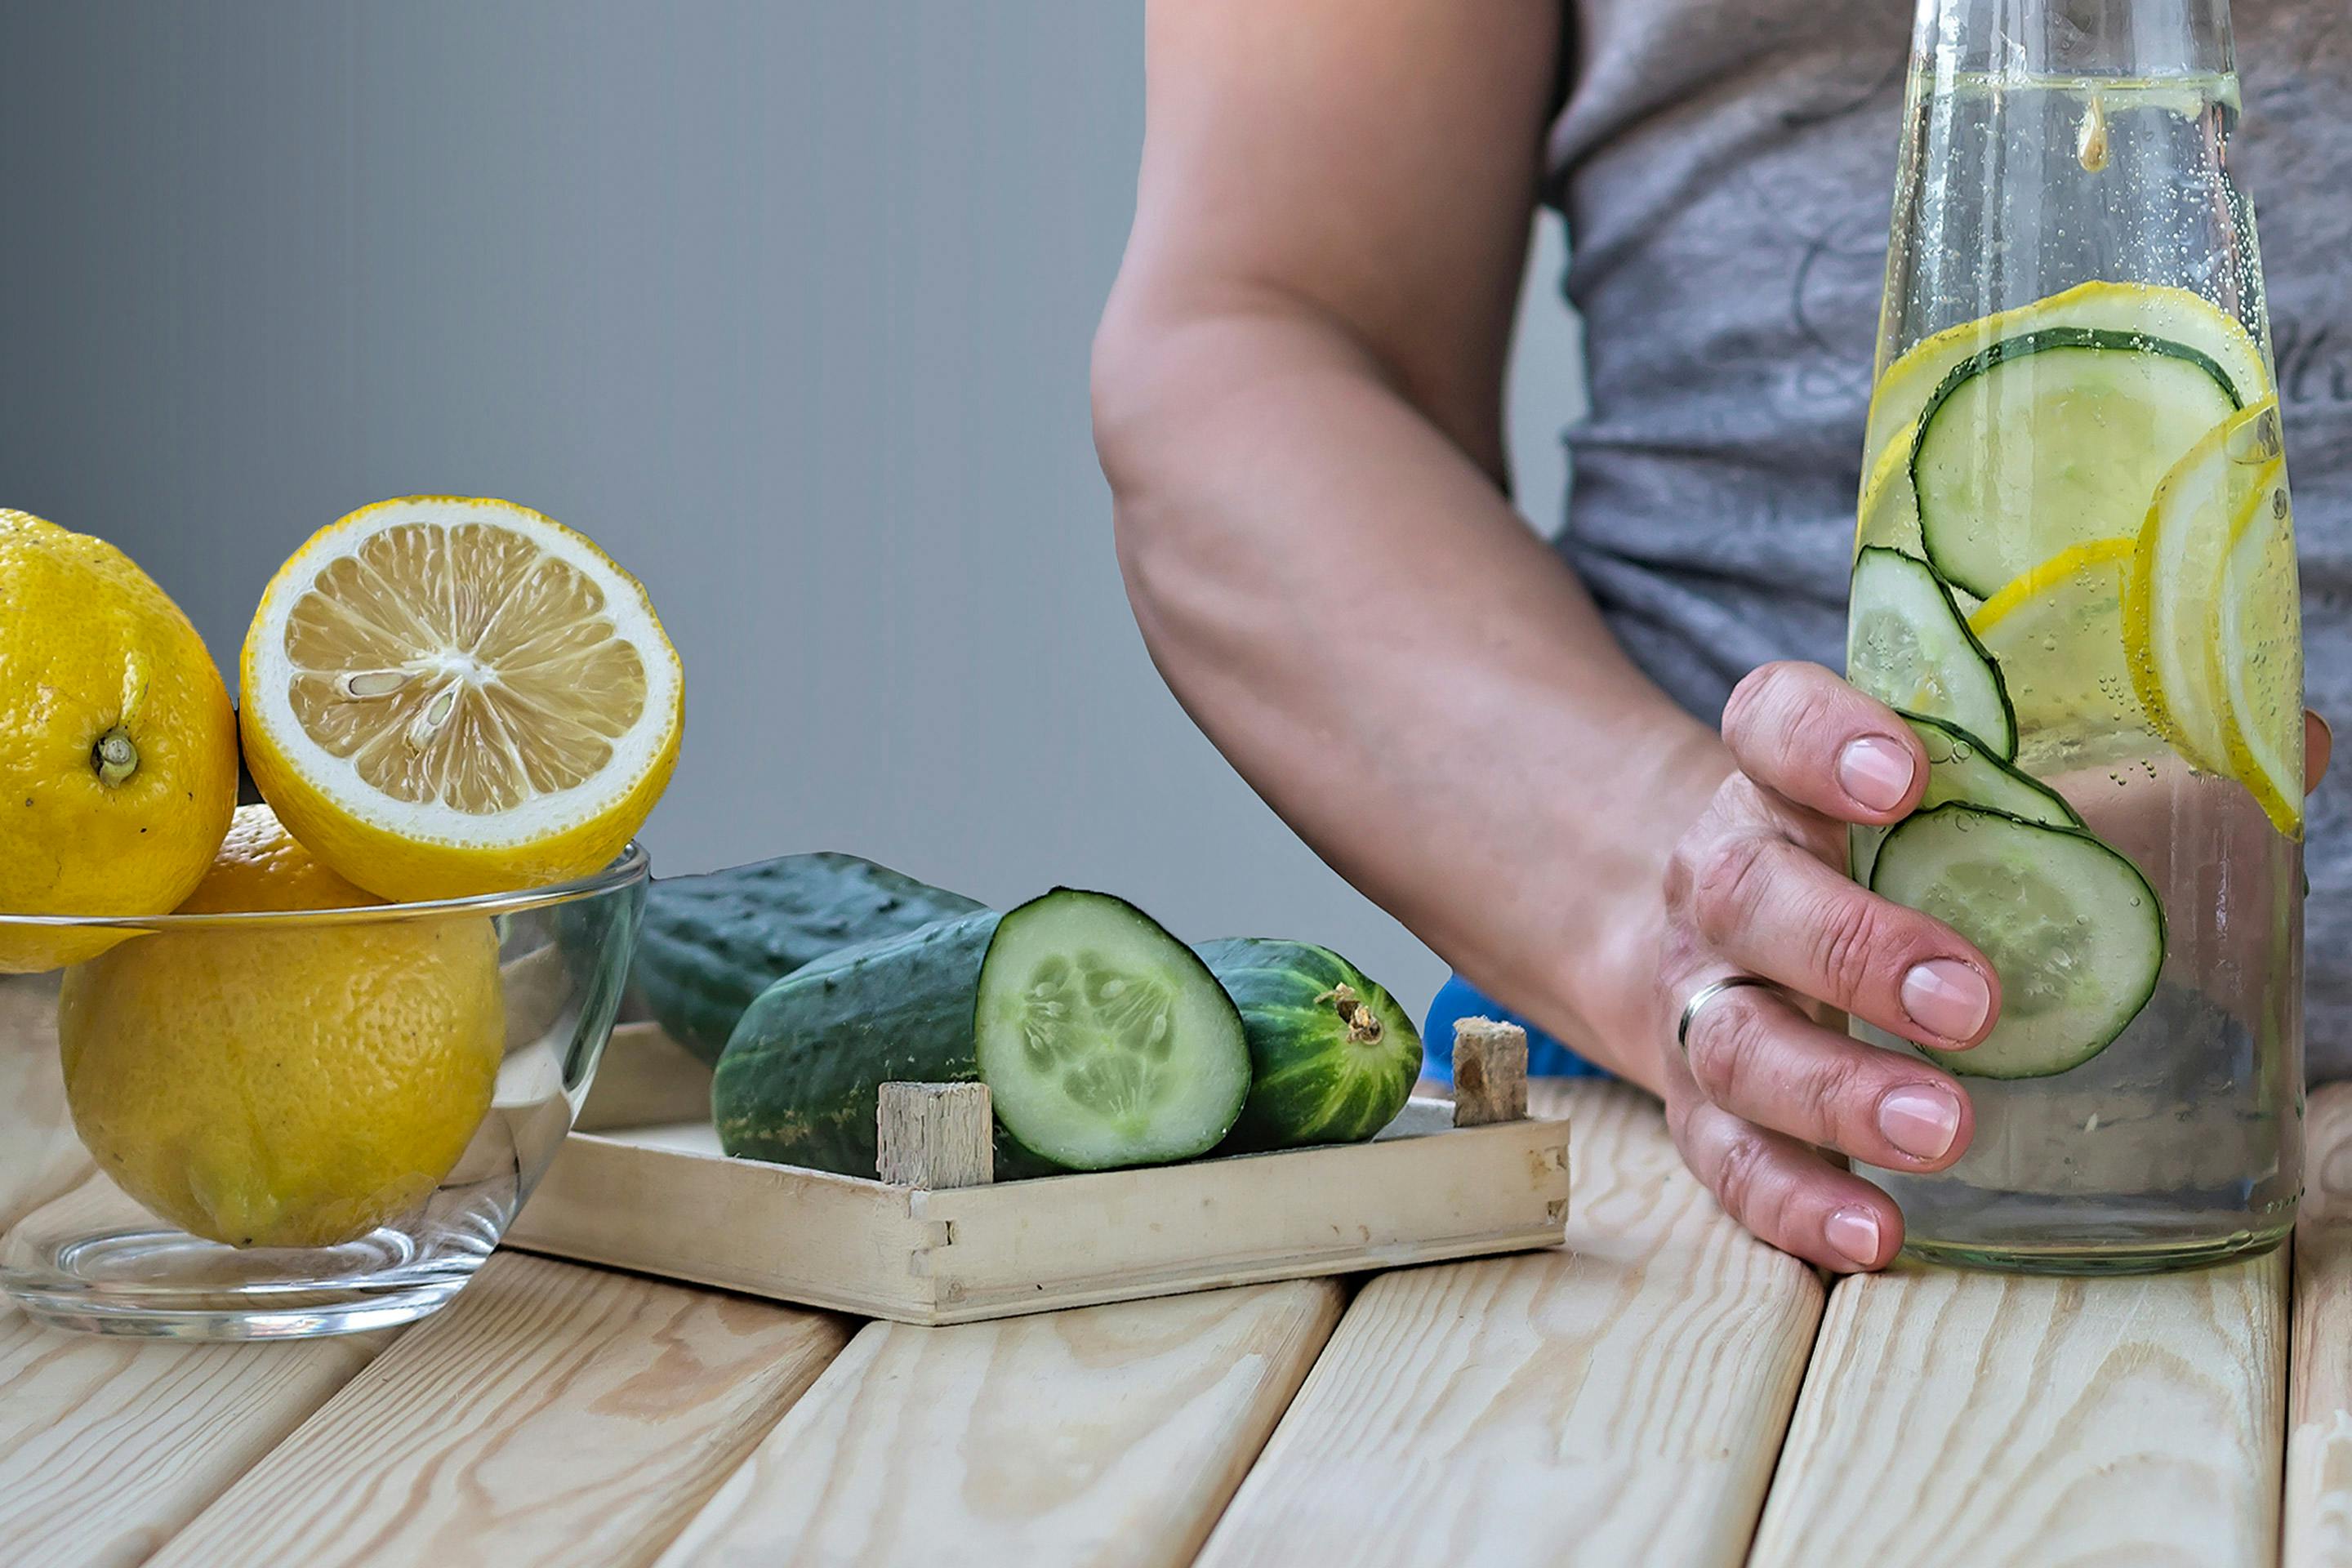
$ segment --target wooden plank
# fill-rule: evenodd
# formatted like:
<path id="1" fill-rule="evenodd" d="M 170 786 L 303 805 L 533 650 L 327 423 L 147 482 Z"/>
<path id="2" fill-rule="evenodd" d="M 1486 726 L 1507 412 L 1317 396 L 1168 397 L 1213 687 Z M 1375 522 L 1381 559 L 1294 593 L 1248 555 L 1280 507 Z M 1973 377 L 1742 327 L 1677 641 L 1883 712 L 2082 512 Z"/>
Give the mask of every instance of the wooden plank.
<path id="1" fill-rule="evenodd" d="M 1822 1305 L 1822 1286 L 1810 1268 L 1748 1237 L 1683 1168 L 1652 1100 L 1618 1085 L 1537 1084 L 1539 1114 L 1573 1107 L 1579 1184 L 1565 1252 L 1384 1274 L 1365 1287 L 1200 1558 L 1204 1568 L 1343 1562 L 1355 1568 L 1439 1563 L 1696 1568 L 1738 1563 L 1753 1527 Z"/>
<path id="2" fill-rule="evenodd" d="M 937 1330 L 870 1323 L 662 1559 L 665 1568 L 685 1565 L 887 1565 L 952 1562 L 960 1568 L 1170 1568 L 1188 1562 L 1339 1319 L 1342 1290 L 1332 1281 L 1249 1288 Z"/>
<path id="3" fill-rule="evenodd" d="M 92 1336 L 40 1327 L 15 1310 L 0 1310 L 0 1541 L 12 1568 L 124 1568 L 140 1563 L 360 1371 L 388 1340 L 383 1333 L 291 1344 L 190 1345 L 163 1341 Z"/>
<path id="4" fill-rule="evenodd" d="M 1840 1283 L 1832 1297 L 1751 1560 L 1757 1568 L 1805 1568 L 1863 1552 L 1918 1568 L 2116 1564 L 2119 1568 L 2252 1568 L 2275 1561 L 2284 1425 L 2286 1257 L 2284 1251 L 2225 1266 L 2176 1274 L 2100 1279 L 2035 1278 L 1909 1266 Z"/>
<path id="5" fill-rule="evenodd" d="M 542 1259 L 499 1255 L 446 1311 L 418 1326 L 250 1472 L 154 1558 L 152 1568 L 380 1565 L 635 1565 L 651 1561 L 846 1342 L 847 1326 L 830 1317 Z"/>
<path id="6" fill-rule="evenodd" d="M 1412 1134 L 1371 1142 L 930 1192 L 720 1155 L 709 1123 L 572 1136 L 507 1238 L 523 1248 L 868 1316 L 937 1325 L 1267 1280 L 1355 1271 L 1557 1245 L 1569 1198 L 1568 1124 L 1549 1120 L 1447 1131 L 1448 1107 L 1416 1101 L 1401 1119 Z"/>
<path id="7" fill-rule="evenodd" d="M 2286 1445 L 2282 1563 L 2284 1568 L 2346 1568 L 2352 1563 L 2352 1084 L 2336 1084 L 2315 1090 L 2308 1107 L 2306 1187 L 2295 1237 L 2289 1424 Z"/>

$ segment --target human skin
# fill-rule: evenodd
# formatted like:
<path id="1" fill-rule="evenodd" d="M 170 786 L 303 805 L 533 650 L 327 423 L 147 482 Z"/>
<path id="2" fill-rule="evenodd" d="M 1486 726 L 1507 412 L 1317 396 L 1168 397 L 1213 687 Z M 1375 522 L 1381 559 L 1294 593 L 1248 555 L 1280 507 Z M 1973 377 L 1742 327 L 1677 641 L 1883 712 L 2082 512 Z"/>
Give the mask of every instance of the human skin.
<path id="1" fill-rule="evenodd" d="M 1626 659 L 1573 574 L 1512 511 L 1504 459 L 1501 388 L 1561 39 L 1559 0 L 1156 0 L 1148 9 L 1147 129 L 1133 234 L 1096 341 L 1093 382 L 1097 443 L 1114 493 L 1119 560 L 1147 646 L 1180 701 L 1248 781 L 1320 855 L 1465 975 L 1601 1065 L 1657 1093 L 1682 1156 L 1732 1215 L 1771 1244 L 1833 1270 L 1881 1268 L 1903 1238 L 1897 1206 L 1834 1155 L 1902 1172 L 1945 1169 L 1967 1149 L 1972 1116 L 1960 1083 L 1927 1062 L 1858 1045 L 1817 1019 L 1835 1008 L 1940 1052 L 1973 1047 L 1998 1018 L 1999 984 L 1986 958 L 1939 921 L 1871 896 L 1843 876 L 1844 824 L 1898 821 L 1924 789 L 1927 760 L 1907 725 L 1818 666 L 1767 665 L 1739 685 L 1717 733 L 1685 713 Z M 1730 973 L 1766 975 L 1786 990 L 1732 990 L 1703 1009 L 1683 1050 L 1674 1025 L 1696 989 Z"/>

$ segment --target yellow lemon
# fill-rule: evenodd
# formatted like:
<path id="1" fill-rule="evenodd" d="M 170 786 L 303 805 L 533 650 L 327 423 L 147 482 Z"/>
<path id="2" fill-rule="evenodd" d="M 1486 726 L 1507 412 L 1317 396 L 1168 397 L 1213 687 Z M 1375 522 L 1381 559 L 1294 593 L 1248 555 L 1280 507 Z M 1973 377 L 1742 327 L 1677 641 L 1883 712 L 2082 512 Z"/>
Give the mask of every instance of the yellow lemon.
<path id="1" fill-rule="evenodd" d="M 486 915 L 327 925 L 235 924 L 142 935 L 67 972 L 59 998 L 58 1028 L 68 1099 L 80 1139 L 116 1184 L 154 1213 L 195 1235 L 240 1247 L 325 1247 L 360 1237 L 420 1204 L 456 1165 L 490 1105 L 505 1036 L 496 931 Z M 313 859 L 262 805 L 241 809 L 212 869 L 182 910 L 193 913 L 369 907 L 378 902 Z"/>
<path id="2" fill-rule="evenodd" d="M 20 512 L 0 510 L 0 913 L 135 916 L 167 913 L 204 876 L 235 809 L 237 763 L 236 727 L 223 679 L 192 624 L 164 593 L 114 546 Z M 0 973 L 45 970 L 90 956 L 120 937 L 0 923 Z"/>
<path id="3" fill-rule="evenodd" d="M 350 880 L 392 900 L 430 900 L 512 889 L 590 874 L 615 856 L 650 814 L 675 766 L 683 722 L 681 667 L 641 585 L 588 539 L 534 510 L 497 500 L 413 496 L 362 509 L 318 532 L 289 559 L 268 588 L 249 629 L 241 661 L 246 760 L 260 789 L 299 838 Z"/>

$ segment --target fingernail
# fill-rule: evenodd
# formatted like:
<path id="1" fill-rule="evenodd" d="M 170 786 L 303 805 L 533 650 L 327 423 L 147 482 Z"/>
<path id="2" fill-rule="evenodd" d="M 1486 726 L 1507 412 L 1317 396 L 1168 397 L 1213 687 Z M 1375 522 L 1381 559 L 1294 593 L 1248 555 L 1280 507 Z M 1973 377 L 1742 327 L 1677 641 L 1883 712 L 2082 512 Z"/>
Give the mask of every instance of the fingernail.
<path id="1" fill-rule="evenodd" d="M 1838 774 L 1841 785 L 1852 800 L 1873 812 L 1895 811 L 1904 801 L 1913 782 L 1914 762 L 1908 750 L 1891 739 L 1871 736 L 1853 741 L 1843 750 L 1838 762 Z"/>
<path id="2" fill-rule="evenodd" d="M 1960 1113 L 1958 1105 L 1948 1092 L 1934 1088 L 1906 1087 L 1892 1091 L 1882 1100 L 1877 1116 L 1882 1132 L 1894 1146 L 1915 1158 L 1928 1161 L 1939 1159 L 1949 1151 L 1958 1131 Z"/>
<path id="3" fill-rule="evenodd" d="M 1983 977 L 1970 966 L 1957 960 L 1934 959 L 1915 966 L 1906 973 L 1901 988 L 1901 1002 L 1910 1018 L 1927 1033 L 1954 1041 L 1972 1039 L 1983 1026 L 1990 1006 L 1990 992 Z"/>
<path id="4" fill-rule="evenodd" d="M 1824 1223 L 1824 1238 L 1832 1248 L 1858 1266 L 1867 1268 L 1876 1265 L 1880 1245 L 1880 1231 L 1875 1216 L 1865 1208 L 1850 1207 L 1835 1211 Z"/>

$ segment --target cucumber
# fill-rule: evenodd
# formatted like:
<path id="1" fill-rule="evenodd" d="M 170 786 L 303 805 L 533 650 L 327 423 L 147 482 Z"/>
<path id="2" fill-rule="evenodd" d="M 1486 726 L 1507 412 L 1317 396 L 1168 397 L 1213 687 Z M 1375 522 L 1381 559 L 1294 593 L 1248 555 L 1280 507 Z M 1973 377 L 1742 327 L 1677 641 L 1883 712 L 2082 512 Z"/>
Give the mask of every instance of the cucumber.
<path id="1" fill-rule="evenodd" d="M 1105 894 L 1059 888 L 1005 914 L 993 931 L 980 970 L 973 1030 L 979 1072 L 991 1088 L 998 1120 L 1022 1145 L 1060 1166 L 1087 1171 L 1171 1162 L 1207 1152 L 1232 1131 L 1251 1087 L 1251 1057 L 1241 1015 L 1202 958 L 1129 902 Z"/>
<path id="2" fill-rule="evenodd" d="M 1992 754 L 2006 762 L 2015 756 L 2017 731 L 2013 709 L 1998 666 L 1971 632 L 1950 592 L 1924 561 L 1895 550 L 1870 545 L 1859 550 L 1853 575 L 1847 677 L 1858 689 L 1901 710 L 1940 719 L 1980 740 Z"/>
<path id="3" fill-rule="evenodd" d="M 1421 1037 L 1409 1014 L 1381 987 L 1339 954 L 1321 946 L 1276 940 L 1226 939 L 1196 949 L 1240 1012 L 1253 1064 L 1253 1081 L 1241 1115 L 1220 1152 L 1237 1152 L 1369 1140 L 1391 1121 L 1409 1100 L 1422 1063 Z"/>
<path id="4" fill-rule="evenodd" d="M 872 1179 L 876 1173 L 878 1089 L 885 1081 L 962 1082 L 980 1077 L 971 1036 L 980 971 L 1000 917 L 983 910 L 845 950 L 805 967 L 764 990 L 743 1015 L 715 1071 L 712 1116 L 724 1153 Z M 996 1142 L 996 1173 L 1000 1180 L 1049 1173 L 1055 1168 L 1004 1136 L 1001 1125 Z"/>
<path id="5" fill-rule="evenodd" d="M 2066 548 L 2097 540 L 2136 534 L 2158 485 L 2183 454 L 2241 407 L 2241 394 L 2223 367 L 2202 351 L 2147 333 L 2060 326 L 2006 339 L 1957 364 L 1932 395 L 1918 424 L 1910 461 L 1924 546 L 1937 575 L 1980 599 L 1991 599 L 2010 581 Z"/>
<path id="6" fill-rule="evenodd" d="M 745 1010 L 773 982 L 835 952 L 981 910 L 980 903 L 851 855 L 822 852 L 787 856 L 702 875 L 656 879 L 649 892 L 632 977 L 652 1013 L 668 1035 L 705 1061 L 716 1063 Z"/>
<path id="7" fill-rule="evenodd" d="M 1998 811 L 1956 803 L 1915 814 L 1889 832 L 1876 857 L 1870 882 L 1873 892 L 1939 919 L 1973 942 L 1990 960 L 2002 983 L 2001 1014 L 1988 1039 L 1969 1051 L 1935 1054 L 1937 1063 L 1954 1073 L 1997 1079 L 2039 1078 L 2066 1072 L 2103 1052 L 2141 1012 L 2155 990 L 2166 947 L 2165 920 L 2155 891 L 2134 864 L 2078 827 L 2027 822 Z"/>
<path id="8" fill-rule="evenodd" d="M 1930 773 L 1918 811 L 1957 802 L 1997 811 L 2028 822 L 2081 828 L 2084 821 L 2064 799 L 2011 763 L 2001 761 L 1979 740 L 1958 728 L 1918 714 L 1901 715 L 1923 744 L 1930 763 Z M 1888 829 L 1857 826 L 1851 832 L 1853 879 L 1868 885 L 1877 848 Z"/>

